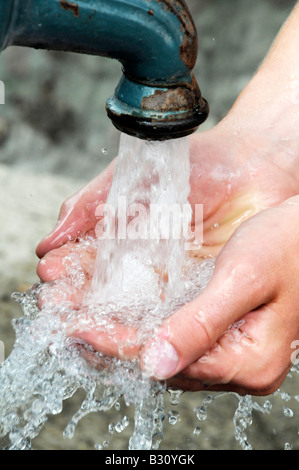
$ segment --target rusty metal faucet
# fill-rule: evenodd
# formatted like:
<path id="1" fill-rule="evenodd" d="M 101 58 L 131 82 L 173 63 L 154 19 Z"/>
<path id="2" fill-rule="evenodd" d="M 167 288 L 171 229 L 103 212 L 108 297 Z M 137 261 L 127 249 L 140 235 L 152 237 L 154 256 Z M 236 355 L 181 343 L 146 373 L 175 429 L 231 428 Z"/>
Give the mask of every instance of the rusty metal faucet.
<path id="1" fill-rule="evenodd" d="M 198 51 L 197 31 L 187 6 L 183 0 L 0 0 L 0 51 L 10 45 L 24 46 L 42 49 L 77 52 L 113 58 L 121 62 L 123 69 L 123 74 L 113 96 L 107 100 L 106 110 L 114 125 L 123 132 L 146 140 L 165 140 L 185 136 L 195 131 L 208 115 L 208 104 L 202 97 L 193 73 Z"/>

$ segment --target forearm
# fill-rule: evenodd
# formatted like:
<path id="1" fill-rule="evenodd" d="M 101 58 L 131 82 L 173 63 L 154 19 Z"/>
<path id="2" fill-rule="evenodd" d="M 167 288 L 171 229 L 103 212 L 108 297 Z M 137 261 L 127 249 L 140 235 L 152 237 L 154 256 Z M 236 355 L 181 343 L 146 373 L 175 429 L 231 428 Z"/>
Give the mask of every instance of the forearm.
<path id="1" fill-rule="evenodd" d="M 273 161 L 287 170 L 294 171 L 299 180 L 299 4 L 298 2 L 292 13 L 279 32 L 267 56 L 254 76 L 237 100 L 223 123 L 233 128 L 235 135 L 240 131 L 253 134 L 261 140 L 263 146 L 263 140 L 268 138 L 270 147 L 277 149 L 276 155 L 272 155 Z M 268 153 L 265 148 L 265 155 Z"/>
<path id="2" fill-rule="evenodd" d="M 287 106 L 293 105 L 298 115 L 299 109 L 299 7 L 298 2 L 292 13 L 278 34 L 268 54 L 257 72 L 248 85 L 241 94 L 232 109 L 232 112 L 248 112 L 248 122 L 255 122 L 262 110 L 277 106 L 278 112 Z"/>
<path id="3" fill-rule="evenodd" d="M 299 52 L 299 1 L 298 1 L 290 16 L 282 27 L 270 50 L 270 51 L 264 62 L 260 68 L 260 72 L 264 71 L 271 74 L 274 72 L 278 77 L 287 82 L 295 78 L 299 79 L 299 58 L 298 54 Z M 275 75 L 272 76 L 272 85 L 277 85 Z M 271 77 L 268 76 L 269 81 L 271 82 Z"/>

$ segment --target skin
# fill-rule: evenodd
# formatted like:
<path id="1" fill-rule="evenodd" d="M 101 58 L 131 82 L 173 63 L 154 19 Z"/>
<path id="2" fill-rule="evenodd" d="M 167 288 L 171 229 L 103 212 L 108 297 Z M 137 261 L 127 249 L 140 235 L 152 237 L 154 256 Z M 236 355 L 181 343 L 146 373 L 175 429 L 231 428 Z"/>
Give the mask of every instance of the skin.
<path id="1" fill-rule="evenodd" d="M 114 325 L 116 341 L 91 328 L 87 331 L 75 324 L 70 334 L 87 342 L 96 350 L 124 358 L 139 357 L 144 373 L 158 380 L 168 380 L 168 386 L 185 390 L 211 390 L 234 391 L 241 394 L 266 395 L 275 391 L 282 383 L 292 364 L 293 342 L 299 339 L 299 65 L 298 58 L 299 40 L 299 4 L 281 30 L 263 64 L 239 97 L 228 115 L 212 130 L 193 135 L 191 145 L 190 204 L 204 204 L 204 245 L 192 255 L 198 257 L 217 256 L 216 265 L 212 279 L 205 290 L 196 298 L 165 321 L 154 338 L 141 347 L 133 342 L 137 332 L 119 324 Z M 41 259 L 36 271 L 43 281 L 52 281 L 66 276 L 65 257 L 73 251 L 80 254 L 87 290 L 93 273 L 95 250 L 86 250 L 78 239 L 94 235 L 96 206 L 106 200 L 113 176 L 114 161 L 104 172 L 63 204 L 56 229 L 37 246 L 37 254 Z M 69 296 L 74 306 L 80 309 L 82 290 L 78 291 L 70 285 Z"/>

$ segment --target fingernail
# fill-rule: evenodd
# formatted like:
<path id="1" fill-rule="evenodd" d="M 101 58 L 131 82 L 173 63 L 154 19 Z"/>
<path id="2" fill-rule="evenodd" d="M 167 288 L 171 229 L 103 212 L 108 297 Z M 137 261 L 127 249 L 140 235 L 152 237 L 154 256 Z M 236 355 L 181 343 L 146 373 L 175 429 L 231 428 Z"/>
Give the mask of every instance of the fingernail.
<path id="1" fill-rule="evenodd" d="M 146 351 L 143 356 L 143 370 L 144 374 L 150 377 L 154 377 L 159 380 L 164 380 L 172 376 L 176 369 L 178 365 L 179 359 L 177 352 L 171 344 L 165 340 L 161 340 L 152 345 Z"/>

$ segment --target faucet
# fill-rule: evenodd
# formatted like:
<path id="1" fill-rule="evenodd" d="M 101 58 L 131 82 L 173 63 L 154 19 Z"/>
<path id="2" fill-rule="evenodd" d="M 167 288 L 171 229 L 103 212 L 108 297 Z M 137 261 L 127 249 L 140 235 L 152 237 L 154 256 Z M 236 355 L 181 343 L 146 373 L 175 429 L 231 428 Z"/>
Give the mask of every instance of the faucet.
<path id="1" fill-rule="evenodd" d="M 147 140 L 168 140 L 192 134 L 206 119 L 209 111 L 208 103 L 202 96 L 193 72 L 198 52 L 198 41 L 196 28 L 187 6 L 184 0 L 0 0 L 0 51 L 11 45 L 21 46 L 60 51 L 70 51 L 114 58 L 122 64 L 122 76 L 113 96 L 108 99 L 106 105 L 107 114 L 116 128 L 125 133 Z"/>

